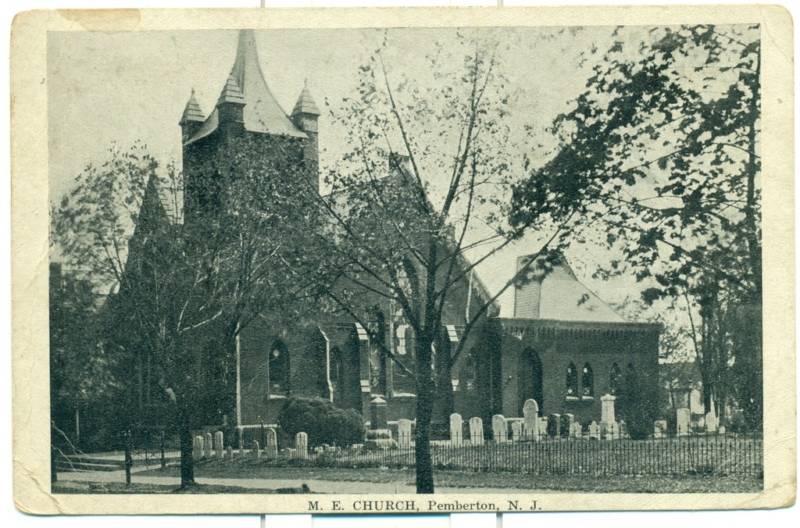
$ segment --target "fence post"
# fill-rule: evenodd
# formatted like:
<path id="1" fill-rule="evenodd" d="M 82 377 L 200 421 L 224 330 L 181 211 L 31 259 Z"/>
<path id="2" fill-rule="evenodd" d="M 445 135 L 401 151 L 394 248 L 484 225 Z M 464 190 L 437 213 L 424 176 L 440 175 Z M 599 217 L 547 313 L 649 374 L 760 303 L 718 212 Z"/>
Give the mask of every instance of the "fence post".
<path id="1" fill-rule="evenodd" d="M 133 464 L 132 453 L 132 435 L 130 430 L 127 430 L 125 434 L 125 462 L 124 460 L 126 486 L 130 486 L 131 482 L 131 468 Z"/>
<path id="2" fill-rule="evenodd" d="M 160 434 L 160 450 L 161 468 L 162 470 L 166 469 L 165 445 L 165 432 L 163 429 Z"/>

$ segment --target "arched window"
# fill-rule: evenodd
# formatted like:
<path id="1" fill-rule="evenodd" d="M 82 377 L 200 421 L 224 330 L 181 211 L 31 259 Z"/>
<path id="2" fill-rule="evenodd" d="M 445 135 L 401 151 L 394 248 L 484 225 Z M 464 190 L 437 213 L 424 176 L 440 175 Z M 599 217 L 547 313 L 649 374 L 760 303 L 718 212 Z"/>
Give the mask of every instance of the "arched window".
<path id="1" fill-rule="evenodd" d="M 613 363 L 611 367 L 609 378 L 609 393 L 612 395 L 616 395 L 620 388 L 622 380 L 622 373 L 617 363 Z"/>
<path id="2" fill-rule="evenodd" d="M 590 398 L 594 396 L 594 385 L 593 372 L 591 366 L 587 361 L 583 367 L 582 371 L 581 380 L 581 396 L 585 398 Z"/>
<path id="3" fill-rule="evenodd" d="M 273 343 L 270 349 L 268 357 L 268 377 L 270 394 L 286 394 L 289 390 L 289 352 L 285 343 L 281 340 L 277 339 Z"/>
<path id="4" fill-rule="evenodd" d="M 578 398 L 578 381 L 577 370 L 574 363 L 570 362 L 567 368 L 566 373 L 566 390 L 567 398 Z"/>

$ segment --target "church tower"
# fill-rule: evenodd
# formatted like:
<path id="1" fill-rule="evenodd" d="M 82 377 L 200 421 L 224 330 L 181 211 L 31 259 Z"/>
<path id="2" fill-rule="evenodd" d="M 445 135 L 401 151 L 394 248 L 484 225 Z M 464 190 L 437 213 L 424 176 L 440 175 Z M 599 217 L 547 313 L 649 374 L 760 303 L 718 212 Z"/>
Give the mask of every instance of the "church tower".
<path id="1" fill-rule="evenodd" d="M 318 190 L 318 140 L 317 119 L 320 113 L 307 88 L 303 89 L 291 116 L 283 110 L 270 89 L 261 67 L 254 32 L 250 30 L 240 30 L 233 65 L 210 116 L 205 118 L 193 94 L 187 104 L 181 122 L 183 141 L 183 166 L 186 188 L 184 199 L 184 214 L 186 222 L 195 222 L 224 208 L 225 182 L 233 177 L 230 159 L 274 160 L 277 166 L 296 168 L 299 177 L 309 178 L 310 182 L 298 181 L 298 189 L 308 190 L 308 183 Z"/>

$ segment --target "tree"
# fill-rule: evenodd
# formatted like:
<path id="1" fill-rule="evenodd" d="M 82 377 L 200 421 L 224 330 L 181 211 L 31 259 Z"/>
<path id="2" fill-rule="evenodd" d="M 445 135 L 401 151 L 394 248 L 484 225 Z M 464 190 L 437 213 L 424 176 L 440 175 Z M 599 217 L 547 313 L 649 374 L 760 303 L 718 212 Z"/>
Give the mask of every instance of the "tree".
<path id="1" fill-rule="evenodd" d="M 618 253 L 602 271 L 612 274 L 633 273 L 642 284 L 643 298 L 650 302 L 663 298 L 686 301 L 686 312 L 693 315 L 693 339 L 707 397 L 717 399 L 717 408 L 723 408 L 725 387 L 735 386 L 738 398 L 756 427 L 761 421 L 761 247 L 758 136 L 760 117 L 760 47 L 758 26 L 738 27 L 700 25 L 675 28 L 654 28 L 643 34 L 641 29 L 619 28 L 613 32 L 614 44 L 602 55 L 583 59 L 595 61 L 584 91 L 573 101 L 570 109 L 555 119 L 552 129 L 561 142 L 547 163 L 535 170 L 526 184 L 516 188 L 514 209 L 524 211 L 528 204 L 539 203 L 548 192 L 568 190 L 577 196 L 585 228 L 574 239 L 583 241 L 602 234 L 606 246 Z M 724 321 L 733 318 L 748 323 L 735 327 Z"/>
<path id="2" fill-rule="evenodd" d="M 347 153 L 325 176 L 332 193 L 318 198 L 318 206 L 324 225 L 316 247 L 325 255 L 320 293 L 326 298 L 331 311 L 355 320 L 366 330 L 381 359 L 414 381 L 416 396 L 416 492 L 432 493 L 434 489 L 430 442 L 434 419 L 442 424 L 452 410 L 451 370 L 474 333 L 482 328 L 498 297 L 526 272 L 533 259 L 493 295 L 481 290 L 472 280 L 473 269 L 521 236 L 525 229 L 535 225 L 542 227 L 542 252 L 565 233 L 565 225 L 548 225 L 545 212 L 532 214 L 524 224 L 511 229 L 506 222 L 509 186 L 520 170 L 507 121 L 511 100 L 500 68 L 497 46 L 460 36 L 455 47 L 440 46 L 410 78 L 386 65 L 392 52 L 386 41 L 359 70 L 357 96 L 345 100 L 333 115 L 346 129 Z M 470 299 L 468 311 L 459 310 L 465 328 L 454 346 L 442 323 L 457 295 Z M 399 356 L 385 343 L 400 323 L 409 326 L 413 335 L 413 362 Z"/>
<path id="3" fill-rule="evenodd" d="M 297 247 L 283 244 L 294 233 L 274 229 L 276 219 L 287 220 L 282 204 L 262 187 L 266 185 L 280 186 L 271 161 L 244 163 L 245 155 L 230 157 L 226 181 L 198 179 L 192 185 L 214 184 L 214 198 L 225 209 L 204 208 L 202 219 L 184 223 L 181 191 L 185 188 L 181 175 L 170 165 L 164 175 L 143 145 L 137 145 L 127 152 L 113 147 L 106 162 L 98 166 L 90 165 L 78 176 L 76 185 L 57 208 L 54 234 L 65 260 L 85 271 L 86 276 L 96 284 L 115 284 L 116 292 L 109 300 L 109 309 L 114 315 L 110 329 L 113 342 L 129 349 L 129 359 L 143 353 L 155 374 L 154 381 L 169 406 L 171 419 L 180 437 L 182 487 L 193 485 L 192 431 L 209 419 L 201 404 L 208 393 L 206 383 L 216 374 L 223 374 L 221 395 L 232 393 L 231 373 L 238 333 L 262 311 L 297 295 L 298 290 L 280 290 L 286 285 L 284 263 L 294 262 Z M 205 342 L 222 332 L 227 339 L 222 358 L 207 358 L 203 353 Z M 231 408 L 230 401 L 222 397 L 222 412 Z"/>

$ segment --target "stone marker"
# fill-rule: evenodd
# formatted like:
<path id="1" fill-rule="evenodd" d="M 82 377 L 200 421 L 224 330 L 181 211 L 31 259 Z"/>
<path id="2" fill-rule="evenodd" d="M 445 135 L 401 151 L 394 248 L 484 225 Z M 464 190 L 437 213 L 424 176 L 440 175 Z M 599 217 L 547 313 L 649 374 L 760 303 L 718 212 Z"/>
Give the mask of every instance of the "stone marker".
<path id="1" fill-rule="evenodd" d="M 539 440 L 539 421 L 538 412 L 539 410 L 537 402 L 533 399 L 527 399 L 523 406 L 523 433 L 525 438 L 529 440 Z"/>
<path id="2" fill-rule="evenodd" d="M 232 446 L 228 445 L 226 449 L 226 457 L 228 460 L 232 460 L 233 458 L 233 450 Z"/>
<path id="3" fill-rule="evenodd" d="M 408 419 L 398 419 L 398 447 L 402 449 L 406 449 L 411 448 L 412 444 L 412 421 Z"/>
<path id="4" fill-rule="evenodd" d="M 506 421 L 503 415 L 497 414 L 492 417 L 492 428 L 494 440 L 497 443 L 506 443 L 508 435 L 507 434 L 507 428 Z"/>
<path id="5" fill-rule="evenodd" d="M 560 433 L 563 437 L 567 438 L 571 437 L 572 427 L 574 420 L 574 415 L 570 413 L 566 413 L 561 416 L 561 429 Z"/>
<path id="6" fill-rule="evenodd" d="M 517 442 L 521 441 L 523 438 L 523 433 L 524 425 L 522 421 L 516 420 L 511 422 L 512 436 L 512 441 Z"/>
<path id="7" fill-rule="evenodd" d="M 451 445 L 458 446 L 463 445 L 463 420 L 460 414 L 456 413 L 450 414 L 450 439 Z"/>
<path id="8" fill-rule="evenodd" d="M 540 440 L 545 437 L 547 433 L 548 417 L 541 416 L 538 420 L 539 425 L 538 432 L 538 437 L 534 440 Z"/>
<path id="9" fill-rule="evenodd" d="M 297 458 L 302 459 L 308 459 L 308 438 L 307 433 L 303 432 L 297 432 L 295 439 L 295 444 L 296 454 Z"/>
<path id="10" fill-rule="evenodd" d="M 218 431 L 214 433 L 214 447 L 216 454 L 216 458 L 223 459 L 224 445 L 224 436 L 222 431 Z"/>
<path id="11" fill-rule="evenodd" d="M 594 421 L 592 421 L 589 426 L 588 431 L 588 435 L 589 439 L 600 440 L 600 426 Z"/>
<path id="12" fill-rule="evenodd" d="M 666 420 L 656 420 L 654 423 L 654 438 L 659 439 L 664 438 L 666 435 L 668 425 Z"/>
<path id="13" fill-rule="evenodd" d="M 254 458 L 260 458 L 261 455 L 259 442 L 257 441 L 253 441 L 251 453 Z"/>
<path id="14" fill-rule="evenodd" d="M 546 431 L 548 436 L 552 438 L 559 437 L 560 433 L 560 425 L 561 415 L 558 413 L 549 414 L 547 427 Z"/>
<path id="15" fill-rule="evenodd" d="M 205 432 L 204 445 L 205 448 L 204 453 L 204 457 L 208 458 L 212 458 L 213 444 L 213 437 L 211 432 Z"/>
<path id="16" fill-rule="evenodd" d="M 470 441 L 472 445 L 483 445 L 484 439 L 483 423 L 481 417 L 473 417 L 469 419 L 470 437 Z"/>
<path id="17" fill-rule="evenodd" d="M 569 437 L 579 439 L 582 437 L 582 427 L 580 423 L 581 422 L 575 421 L 571 424 Z"/>
<path id="18" fill-rule="evenodd" d="M 718 428 L 718 434 L 721 435 L 725 435 L 726 431 L 726 429 L 724 425 L 720 425 Z"/>
<path id="19" fill-rule="evenodd" d="M 197 443 L 197 453 L 196 458 L 202 458 L 204 455 L 205 450 L 204 443 L 204 438 L 202 435 L 198 435 L 197 437 L 196 435 Z"/>
<path id="20" fill-rule="evenodd" d="M 719 426 L 719 421 L 715 410 L 713 401 L 712 399 L 710 411 L 705 415 L 705 421 L 706 433 L 716 434 Z"/>
<path id="21" fill-rule="evenodd" d="M 689 434 L 689 429 L 691 418 L 691 413 L 689 408 L 680 408 L 676 410 L 676 430 L 678 436 L 685 436 Z"/>
<path id="22" fill-rule="evenodd" d="M 276 432 L 274 428 L 267 428 L 265 434 L 266 442 L 265 446 L 264 453 L 267 458 L 274 458 L 278 456 L 278 450 L 277 437 Z"/>
<path id="23" fill-rule="evenodd" d="M 387 429 L 387 406 L 386 401 L 377 395 L 370 403 L 370 429 Z"/>
<path id="24" fill-rule="evenodd" d="M 606 394 L 601 397 L 601 423 L 606 424 L 611 423 L 616 421 L 615 416 L 615 401 L 616 397 L 610 394 Z"/>

